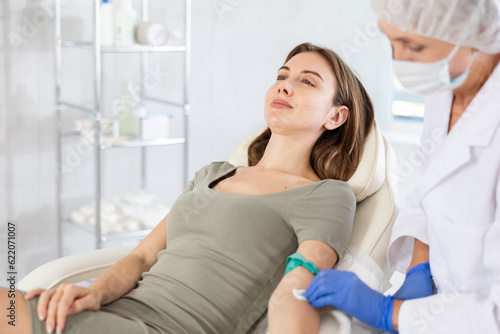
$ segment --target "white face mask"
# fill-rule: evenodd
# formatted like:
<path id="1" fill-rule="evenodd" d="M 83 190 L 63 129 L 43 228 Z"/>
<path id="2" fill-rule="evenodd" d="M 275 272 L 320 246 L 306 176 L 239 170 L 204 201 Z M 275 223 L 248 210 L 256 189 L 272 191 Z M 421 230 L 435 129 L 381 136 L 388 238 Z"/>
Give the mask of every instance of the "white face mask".
<path id="1" fill-rule="evenodd" d="M 467 78 L 471 66 L 475 57 L 475 53 L 472 57 L 465 71 L 461 74 L 453 79 L 450 78 L 449 69 L 449 62 L 453 57 L 459 48 L 459 45 L 456 45 L 447 58 L 440 61 L 428 63 L 424 63 L 409 61 L 404 61 L 394 60 L 394 66 L 395 74 L 398 79 L 405 88 L 419 94 L 423 95 L 440 92 L 446 90 L 452 90 L 461 86 Z"/>

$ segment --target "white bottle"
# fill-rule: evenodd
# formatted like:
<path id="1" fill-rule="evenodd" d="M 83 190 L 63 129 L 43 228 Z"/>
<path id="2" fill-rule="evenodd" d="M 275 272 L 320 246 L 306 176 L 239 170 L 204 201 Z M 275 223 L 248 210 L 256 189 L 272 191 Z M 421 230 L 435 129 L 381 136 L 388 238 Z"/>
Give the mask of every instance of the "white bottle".
<path id="1" fill-rule="evenodd" d="M 120 5 L 118 9 L 115 14 L 115 18 L 114 23 L 115 28 L 114 39 L 115 45 L 122 46 L 130 46 L 134 44 L 135 27 L 137 20 L 137 15 L 136 11 L 132 8 L 132 0 L 121 0 Z"/>
<path id="2" fill-rule="evenodd" d="M 134 91 L 131 81 L 125 81 L 123 85 L 122 89 L 119 95 L 114 101 L 113 108 L 115 120 L 115 125 L 114 134 L 115 138 L 119 138 L 136 139 L 140 137 L 140 118 L 145 116 L 145 110 L 140 99 Z"/>
<path id="3" fill-rule="evenodd" d="M 114 41 L 113 34 L 114 36 L 113 13 L 113 8 L 111 0 L 102 0 L 100 7 L 100 35 L 101 43 L 99 44 L 106 46 L 113 45 Z"/>

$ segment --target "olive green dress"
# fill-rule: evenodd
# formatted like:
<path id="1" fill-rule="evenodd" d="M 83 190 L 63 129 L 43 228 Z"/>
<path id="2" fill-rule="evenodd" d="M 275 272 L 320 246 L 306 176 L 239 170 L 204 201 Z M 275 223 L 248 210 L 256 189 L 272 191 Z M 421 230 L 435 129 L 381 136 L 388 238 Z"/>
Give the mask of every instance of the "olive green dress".
<path id="1" fill-rule="evenodd" d="M 253 324 L 266 310 L 269 297 L 281 279 L 284 272 L 286 257 L 295 252 L 300 242 L 310 239 L 320 240 L 331 246 L 338 254 L 342 254 L 350 238 L 356 202 L 348 183 L 334 180 L 324 180 L 303 186 L 265 195 L 251 195 L 227 193 L 214 190 L 209 187 L 224 177 L 233 175 L 236 167 L 227 162 L 216 162 L 201 169 L 175 203 L 170 211 L 167 223 L 167 248 L 158 253 L 158 261 L 149 271 L 144 273 L 136 288 L 116 301 L 102 307 L 98 312 L 86 311 L 68 317 L 65 333 L 170 333 L 177 334 L 214 333 L 219 334 L 246 333 Z M 36 298 L 28 302 L 32 315 L 33 333 L 45 333 L 45 323 L 36 319 Z"/>

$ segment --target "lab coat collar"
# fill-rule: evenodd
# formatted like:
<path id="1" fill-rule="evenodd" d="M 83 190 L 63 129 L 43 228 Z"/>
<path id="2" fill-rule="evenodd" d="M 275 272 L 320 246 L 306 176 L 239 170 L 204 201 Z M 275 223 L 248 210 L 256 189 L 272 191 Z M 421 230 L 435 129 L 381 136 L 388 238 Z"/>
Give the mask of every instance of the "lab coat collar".
<path id="1" fill-rule="evenodd" d="M 485 147 L 489 145 L 493 136 L 500 124 L 500 65 L 498 65 L 490 77 L 473 99 L 462 116 L 433 155 L 422 176 L 421 195 L 425 194 L 449 175 L 462 166 L 468 163 L 471 159 L 471 153 L 472 147 Z M 450 108 L 453 96 L 450 92 L 439 95 L 438 99 L 440 103 L 436 103 L 434 113 L 448 113 L 447 121 L 443 121 L 442 117 L 434 114 L 435 119 L 430 119 L 434 122 L 434 128 L 439 131 L 447 132 L 449 120 L 449 110 L 440 109 L 444 107 Z"/>

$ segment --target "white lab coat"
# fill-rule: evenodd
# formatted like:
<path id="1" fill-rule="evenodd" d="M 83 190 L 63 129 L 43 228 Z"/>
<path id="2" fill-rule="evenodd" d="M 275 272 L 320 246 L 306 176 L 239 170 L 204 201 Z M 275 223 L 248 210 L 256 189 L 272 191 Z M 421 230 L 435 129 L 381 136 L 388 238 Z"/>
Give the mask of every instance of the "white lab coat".
<path id="1" fill-rule="evenodd" d="M 417 189 L 409 196 L 405 207 L 399 215 L 395 223 L 388 252 L 388 259 L 394 269 L 405 272 L 412 258 L 414 237 L 430 245 L 430 269 L 438 290 L 438 294 L 425 298 L 405 301 L 399 313 L 399 333 L 500 333 L 500 160 L 500 68 L 499 64 L 451 131 L 447 134 L 448 125 L 453 94 L 448 92 L 431 95 L 426 99 L 426 111 L 420 153 L 423 163 L 421 180 Z"/>

